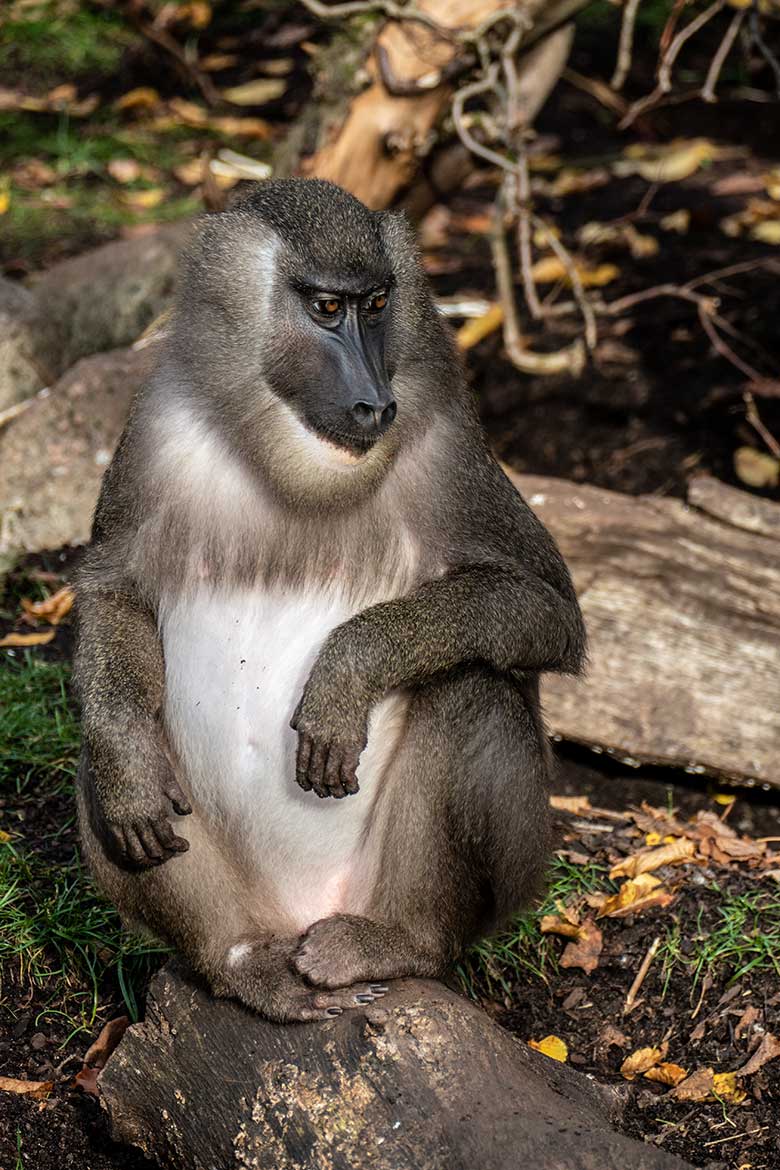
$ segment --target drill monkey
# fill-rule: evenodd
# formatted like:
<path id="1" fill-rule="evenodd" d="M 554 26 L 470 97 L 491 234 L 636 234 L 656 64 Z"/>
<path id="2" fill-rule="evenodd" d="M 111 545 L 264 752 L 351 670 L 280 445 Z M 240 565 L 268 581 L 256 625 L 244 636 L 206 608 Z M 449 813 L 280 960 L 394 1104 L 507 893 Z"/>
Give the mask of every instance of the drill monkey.
<path id="1" fill-rule="evenodd" d="M 274 1020 L 319 1019 L 382 994 L 388 978 L 441 975 L 470 941 L 496 928 L 534 894 L 547 859 L 549 757 L 537 694 L 540 671 L 578 671 L 586 639 L 568 571 L 552 539 L 505 477 L 486 447 L 448 330 L 435 310 L 410 230 L 401 216 L 369 210 L 339 187 L 318 180 L 264 182 L 234 208 L 205 219 L 186 259 L 172 329 L 155 374 L 137 400 L 103 486 L 80 578 L 77 675 L 85 731 L 77 798 L 84 851 L 98 882 L 128 919 L 174 944 L 219 995 L 233 996 Z"/>

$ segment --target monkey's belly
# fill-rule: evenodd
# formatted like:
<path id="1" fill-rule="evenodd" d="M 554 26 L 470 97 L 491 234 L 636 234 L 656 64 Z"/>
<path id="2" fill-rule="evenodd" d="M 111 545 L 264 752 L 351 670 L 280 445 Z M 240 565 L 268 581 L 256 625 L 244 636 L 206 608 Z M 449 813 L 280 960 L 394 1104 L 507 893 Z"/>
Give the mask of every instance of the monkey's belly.
<path id="1" fill-rule="evenodd" d="M 302 791 L 295 781 L 296 733 L 288 726 L 317 653 L 328 632 L 352 615 L 349 606 L 337 594 L 286 594 L 239 590 L 226 594 L 203 590 L 195 596 L 161 606 L 161 627 L 166 667 L 165 722 L 182 765 L 197 813 L 228 844 L 269 919 L 282 919 L 298 930 L 331 913 L 364 911 L 372 872 L 370 824 L 376 793 L 395 751 L 402 728 L 406 700 L 399 694 L 389 696 L 372 711 L 368 743 L 359 768 L 360 793 L 337 801 Z"/>

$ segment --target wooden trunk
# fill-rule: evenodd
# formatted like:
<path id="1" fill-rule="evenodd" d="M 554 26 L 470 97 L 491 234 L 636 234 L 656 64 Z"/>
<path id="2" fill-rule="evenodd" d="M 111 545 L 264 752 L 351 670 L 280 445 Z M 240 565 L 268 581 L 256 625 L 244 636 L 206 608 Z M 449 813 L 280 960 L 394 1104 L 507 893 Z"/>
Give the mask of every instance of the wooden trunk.
<path id="1" fill-rule="evenodd" d="M 215 1000 L 169 965 L 154 979 L 144 1023 L 130 1028 L 99 1078 L 100 1090 L 116 1138 L 133 1143 L 171 1170 L 450 1170 L 627 1170 L 686 1170 L 681 1160 L 615 1132 L 608 1117 L 618 1112 L 617 1094 L 533 1050 L 498 1026 L 474 1004 L 437 983 L 404 980 L 394 984 L 385 1000 L 325 1023 L 281 1025 L 266 1021 L 232 1002 Z"/>
<path id="2" fill-rule="evenodd" d="M 585 485 L 509 472 L 513 481 L 556 538 L 573 573 L 589 632 L 589 668 L 581 680 L 548 675 L 543 688 L 545 709 L 551 730 L 563 738 L 597 747 L 632 761 L 670 764 L 743 782 L 780 785 L 780 506 L 702 476 L 692 481 L 687 502 L 653 496 L 633 497 Z"/>

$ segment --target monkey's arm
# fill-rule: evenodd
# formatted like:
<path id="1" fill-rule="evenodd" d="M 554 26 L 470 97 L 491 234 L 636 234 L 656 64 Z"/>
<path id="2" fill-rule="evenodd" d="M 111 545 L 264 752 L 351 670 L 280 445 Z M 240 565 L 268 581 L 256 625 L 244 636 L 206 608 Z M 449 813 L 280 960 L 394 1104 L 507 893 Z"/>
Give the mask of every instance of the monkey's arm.
<path id="1" fill-rule="evenodd" d="M 164 688 L 164 668 L 162 650 L 153 617 L 128 593 L 86 585 L 78 588 L 78 645 L 76 657 L 76 682 L 82 707 L 82 721 L 97 826 L 107 846 L 123 860 L 138 865 L 158 864 L 187 849 L 189 843 L 175 834 L 170 822 L 172 810 L 181 816 L 191 813 L 191 807 L 175 776 L 160 718 Z"/>
<path id="2" fill-rule="evenodd" d="M 586 640 L 581 615 L 567 571 L 548 536 L 555 558 L 549 580 L 518 563 L 496 561 L 463 566 L 438 579 L 426 583 L 409 596 L 370 607 L 336 629 L 326 641 L 312 671 L 291 725 L 299 732 L 297 780 L 304 789 L 312 788 L 320 795 L 341 795 L 357 791 L 355 770 L 366 739 L 369 708 L 390 689 L 421 682 L 432 675 L 465 662 L 483 661 L 500 671 L 538 672 L 548 670 L 576 673 L 582 667 Z"/>

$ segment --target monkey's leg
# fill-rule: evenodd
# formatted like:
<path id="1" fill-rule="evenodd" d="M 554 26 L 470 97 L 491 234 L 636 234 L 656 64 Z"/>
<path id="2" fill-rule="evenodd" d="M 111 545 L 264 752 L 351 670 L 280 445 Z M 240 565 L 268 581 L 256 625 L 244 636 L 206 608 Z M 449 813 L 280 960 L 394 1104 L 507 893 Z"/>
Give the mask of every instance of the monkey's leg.
<path id="1" fill-rule="evenodd" d="M 380 997 L 387 989 L 377 984 L 360 984 L 335 991 L 319 991 L 307 985 L 290 961 L 300 938 L 243 878 L 237 868 L 229 864 L 221 852 L 213 831 L 205 827 L 195 810 L 186 822 L 190 851 L 154 869 L 128 869 L 114 863 L 94 830 L 90 811 L 88 766 L 82 761 L 78 784 L 79 822 L 84 853 L 98 883 L 127 921 L 169 941 L 207 982 L 216 996 L 233 997 L 271 1019 L 281 1021 L 323 1019 Z"/>
<path id="2" fill-rule="evenodd" d="M 467 667 L 433 680 L 416 691 L 410 706 L 407 732 L 391 773 L 385 777 L 374 832 L 380 836 L 376 884 L 365 917 L 343 914 L 320 920 L 308 928 L 295 957 L 295 967 L 314 985 L 333 988 L 363 980 L 441 976 L 469 942 L 492 930 L 532 898 L 541 885 L 550 843 L 548 793 L 550 753 L 539 712 L 536 681 L 520 684 L 487 668 Z"/>

